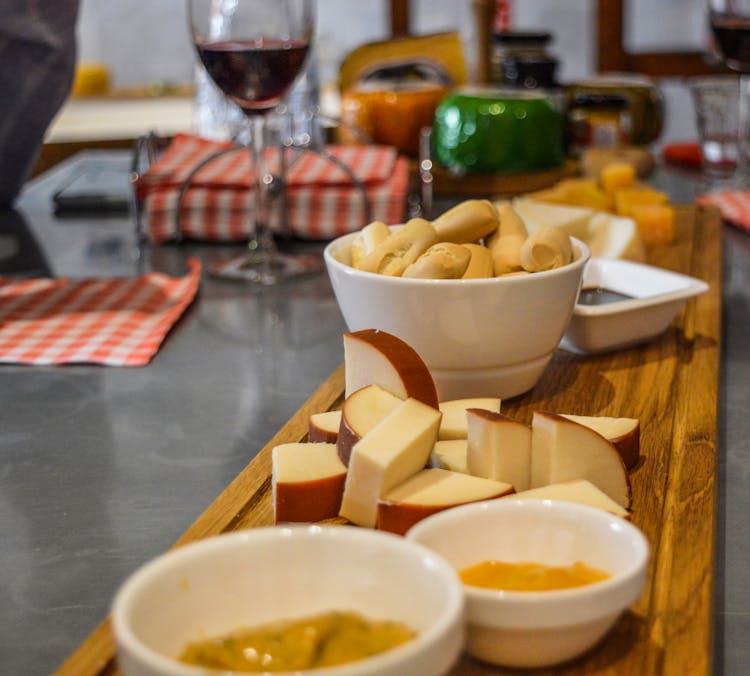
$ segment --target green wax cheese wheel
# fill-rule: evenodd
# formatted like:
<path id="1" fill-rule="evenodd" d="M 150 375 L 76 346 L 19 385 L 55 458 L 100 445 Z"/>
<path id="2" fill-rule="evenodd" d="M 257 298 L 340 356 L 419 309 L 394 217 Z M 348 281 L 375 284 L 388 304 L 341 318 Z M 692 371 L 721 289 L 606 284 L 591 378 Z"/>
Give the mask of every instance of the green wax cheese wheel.
<path id="1" fill-rule="evenodd" d="M 436 109 L 433 130 L 433 143 L 434 157 L 441 165 L 458 171 L 479 172 L 520 172 L 549 169 L 560 166 L 564 159 L 564 123 L 562 114 L 557 110 L 551 98 L 542 92 L 530 90 L 492 89 L 468 89 L 457 91 L 443 99 Z"/>

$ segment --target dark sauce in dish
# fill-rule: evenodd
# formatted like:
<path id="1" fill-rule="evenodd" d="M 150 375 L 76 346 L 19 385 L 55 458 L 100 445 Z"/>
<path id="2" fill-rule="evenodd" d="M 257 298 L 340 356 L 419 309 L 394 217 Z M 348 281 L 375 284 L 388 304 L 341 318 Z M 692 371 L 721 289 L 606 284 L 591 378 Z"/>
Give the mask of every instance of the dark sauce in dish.
<path id="1" fill-rule="evenodd" d="M 581 290 L 577 303 L 583 305 L 600 305 L 633 299 L 635 297 L 601 287 L 588 287 Z"/>

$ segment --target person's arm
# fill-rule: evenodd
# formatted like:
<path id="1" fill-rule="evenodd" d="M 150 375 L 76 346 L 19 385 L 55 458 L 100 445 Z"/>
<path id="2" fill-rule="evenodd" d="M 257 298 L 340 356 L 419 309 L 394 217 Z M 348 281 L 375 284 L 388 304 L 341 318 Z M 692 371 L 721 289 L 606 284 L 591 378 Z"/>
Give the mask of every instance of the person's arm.
<path id="1" fill-rule="evenodd" d="M 41 146 L 46 129 L 69 93 L 75 68 L 76 56 L 75 30 L 79 0 L 10 0 L 3 12 L 3 18 L 0 22 L 0 90 L 2 98 L 0 105 L 0 205 L 8 205 L 13 201 L 31 172 Z"/>

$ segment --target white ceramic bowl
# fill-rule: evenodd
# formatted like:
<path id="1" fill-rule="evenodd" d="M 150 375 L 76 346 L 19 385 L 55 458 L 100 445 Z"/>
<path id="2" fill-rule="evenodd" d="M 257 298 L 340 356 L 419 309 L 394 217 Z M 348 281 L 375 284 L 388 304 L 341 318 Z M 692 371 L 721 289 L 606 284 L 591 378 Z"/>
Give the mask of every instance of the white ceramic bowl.
<path id="1" fill-rule="evenodd" d="M 314 670 L 315 676 L 415 674 L 427 676 L 446 673 L 461 653 L 464 635 L 464 598 L 461 584 L 453 569 L 429 549 L 391 534 L 345 526 L 297 526 L 261 528 L 213 537 L 169 552 L 140 568 L 122 585 L 113 602 L 112 619 L 121 670 L 128 676 L 204 676 L 218 672 L 185 665 L 174 658 L 189 642 L 280 619 L 292 619 L 330 610 L 353 610 L 373 619 L 390 619 L 404 622 L 419 632 L 417 638 L 388 652 L 345 665 Z"/>
<path id="2" fill-rule="evenodd" d="M 541 377 L 569 323 L 581 282 L 584 266 L 590 255 L 587 245 L 573 239 L 575 259 L 571 264 L 554 270 L 519 276 L 466 280 L 430 280 L 393 277 L 360 271 L 350 266 L 350 247 L 355 233 L 334 240 L 325 249 L 324 258 L 339 306 L 350 332 L 373 327 L 394 334 L 410 344 L 422 357 L 432 373 L 440 400 L 478 396 L 513 397 L 531 389 Z"/>
<path id="3" fill-rule="evenodd" d="M 576 657 L 595 645 L 609 630 L 622 612 L 638 598 L 644 583 L 649 552 L 648 543 L 640 531 L 627 521 L 601 510 L 578 504 L 547 500 L 504 499 L 470 504 L 436 514 L 415 525 L 407 534 L 407 538 L 430 547 L 447 560 L 457 571 L 485 560 L 513 562 L 533 561 L 549 565 L 566 565 L 579 561 L 610 573 L 611 577 L 604 581 L 578 588 L 543 592 L 519 592 L 497 591 L 465 586 L 467 601 L 467 651 L 477 658 L 498 665 L 513 667 L 538 667 L 554 665 Z"/>
<path id="4" fill-rule="evenodd" d="M 561 346 L 571 351 L 582 353 L 600 353 L 628 347 L 648 341 L 663 333 L 691 297 L 702 294 L 710 287 L 701 280 L 653 266 L 628 261 L 592 258 L 586 266 L 582 285 L 584 289 L 601 287 L 630 297 L 629 299 L 597 305 L 576 304 L 571 321 L 562 342 Z"/>

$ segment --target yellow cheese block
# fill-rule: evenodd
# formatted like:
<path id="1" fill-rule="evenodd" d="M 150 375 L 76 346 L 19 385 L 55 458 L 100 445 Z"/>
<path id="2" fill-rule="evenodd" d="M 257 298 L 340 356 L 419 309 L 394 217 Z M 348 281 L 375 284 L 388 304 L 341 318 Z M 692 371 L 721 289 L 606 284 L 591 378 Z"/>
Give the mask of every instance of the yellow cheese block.
<path id="1" fill-rule="evenodd" d="M 353 446 L 344 491 L 340 515 L 355 524 L 367 527 L 375 527 L 377 518 L 377 502 L 380 497 L 425 467 L 436 441 L 441 418 L 440 411 L 411 397 L 398 406 L 358 442 Z"/>
<path id="2" fill-rule="evenodd" d="M 602 187 L 606 193 L 611 194 L 617 189 L 628 188 L 632 187 L 635 181 L 635 168 L 632 164 L 624 162 L 614 162 L 607 165 L 601 170 L 600 177 L 600 182 Z"/>
<path id="3" fill-rule="evenodd" d="M 675 211 L 673 207 L 667 204 L 634 205 L 630 209 L 630 215 L 635 220 L 639 236 L 645 244 L 653 246 L 667 245 L 673 242 L 675 235 Z"/>
<path id="4" fill-rule="evenodd" d="M 449 440 L 440 440 L 436 442 L 431 455 L 431 465 L 436 468 L 444 469 L 464 473 L 468 473 L 467 460 L 467 439 L 451 439 Z"/>

